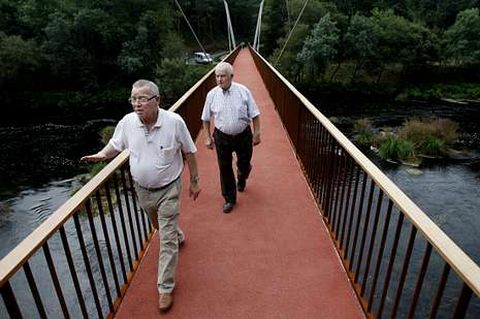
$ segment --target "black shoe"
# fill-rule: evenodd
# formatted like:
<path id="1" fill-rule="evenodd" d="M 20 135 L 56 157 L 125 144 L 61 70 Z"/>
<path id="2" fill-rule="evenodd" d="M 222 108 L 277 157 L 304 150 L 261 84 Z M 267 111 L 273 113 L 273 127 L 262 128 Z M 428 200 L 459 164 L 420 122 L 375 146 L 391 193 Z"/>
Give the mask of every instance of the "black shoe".
<path id="1" fill-rule="evenodd" d="M 223 208 L 223 212 L 226 213 L 230 213 L 232 210 L 235 204 L 230 202 L 226 202 L 225 204 L 224 202 Z"/>
<path id="2" fill-rule="evenodd" d="M 240 192 L 244 192 L 246 185 L 246 180 L 244 179 L 239 179 L 237 183 L 237 190 Z"/>

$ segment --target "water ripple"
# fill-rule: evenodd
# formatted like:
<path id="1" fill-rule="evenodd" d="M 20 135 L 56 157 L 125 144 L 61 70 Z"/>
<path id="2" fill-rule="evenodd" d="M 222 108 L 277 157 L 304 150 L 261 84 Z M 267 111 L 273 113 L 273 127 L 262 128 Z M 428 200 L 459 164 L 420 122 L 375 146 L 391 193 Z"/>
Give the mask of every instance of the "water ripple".
<path id="1" fill-rule="evenodd" d="M 38 203 L 28 209 L 32 212 L 32 218 L 31 223 L 35 225 L 37 225 L 41 223 L 47 219 L 51 214 L 52 212 L 52 208 L 50 203 L 51 197 L 46 197 L 41 199 L 40 198 L 39 203 Z"/>

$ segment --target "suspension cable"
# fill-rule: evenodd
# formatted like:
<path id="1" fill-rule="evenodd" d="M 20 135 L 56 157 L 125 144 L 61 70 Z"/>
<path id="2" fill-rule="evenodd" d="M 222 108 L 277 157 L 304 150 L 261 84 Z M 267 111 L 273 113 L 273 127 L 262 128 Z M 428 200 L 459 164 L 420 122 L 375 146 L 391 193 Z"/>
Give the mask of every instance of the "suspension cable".
<path id="1" fill-rule="evenodd" d="M 300 12 L 294 25 L 290 31 L 287 38 L 275 63 L 274 64 L 275 67 L 278 63 L 281 57 L 288 42 L 292 34 L 300 19 L 309 1 L 310 0 L 306 0 Z"/>
<path id="2" fill-rule="evenodd" d="M 206 51 L 200 42 L 200 41 L 195 33 L 193 28 L 189 22 L 185 14 L 177 0 L 174 0 L 184 18 L 192 33 L 201 49 L 204 54 L 206 55 L 207 53 Z"/>

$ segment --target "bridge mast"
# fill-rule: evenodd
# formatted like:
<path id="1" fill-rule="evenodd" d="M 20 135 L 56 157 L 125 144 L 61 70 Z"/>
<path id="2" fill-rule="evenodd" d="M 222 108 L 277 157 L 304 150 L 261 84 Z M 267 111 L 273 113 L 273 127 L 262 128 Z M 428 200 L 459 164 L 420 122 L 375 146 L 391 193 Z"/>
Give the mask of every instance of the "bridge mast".
<path id="1" fill-rule="evenodd" d="M 263 10 L 264 0 L 262 0 L 260 4 L 259 11 L 257 19 L 256 31 L 255 32 L 254 41 L 253 46 L 256 51 L 259 52 L 260 39 L 261 25 L 261 19 Z"/>
<path id="2" fill-rule="evenodd" d="M 223 0 L 225 8 L 227 20 L 227 30 L 228 34 L 229 50 L 230 52 L 234 50 L 236 47 L 236 43 L 234 35 L 233 28 L 231 22 L 229 10 L 228 5 L 226 0 Z"/>

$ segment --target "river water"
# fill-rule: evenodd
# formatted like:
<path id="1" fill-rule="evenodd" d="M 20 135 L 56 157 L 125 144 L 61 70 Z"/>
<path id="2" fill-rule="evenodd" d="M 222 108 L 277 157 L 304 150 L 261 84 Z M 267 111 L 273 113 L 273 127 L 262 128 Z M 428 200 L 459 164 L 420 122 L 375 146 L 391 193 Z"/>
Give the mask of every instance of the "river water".
<path id="1" fill-rule="evenodd" d="M 71 196 L 72 192 L 80 186 L 82 174 L 88 172 L 88 165 L 79 163 L 80 156 L 103 147 L 98 131 L 103 127 L 114 124 L 115 120 L 97 120 L 78 125 L 45 124 L 28 126 L 0 127 L 0 240 L 0 258 L 2 258 Z M 454 163 L 438 163 L 420 167 L 421 174 L 409 174 L 409 167 L 386 165 L 372 157 L 385 173 L 443 230 L 476 262 L 480 264 L 480 241 L 477 235 L 480 225 L 480 164 L 474 160 Z M 379 108 L 371 106 L 355 111 L 347 107 L 338 107 L 320 110 L 334 121 L 347 136 L 350 134 L 352 120 L 362 117 L 369 117 L 378 125 L 399 125 L 407 118 L 414 116 L 422 117 L 431 115 L 450 118 L 460 123 L 463 143 L 471 149 L 473 158 L 480 154 L 480 107 L 453 107 L 425 105 L 403 105 L 400 109 L 397 105 Z"/>
<path id="2" fill-rule="evenodd" d="M 91 164 L 80 163 L 79 159 L 82 155 L 100 149 L 103 145 L 99 132 L 103 127 L 116 124 L 116 120 L 94 120 L 79 124 L 60 125 L 56 124 L 38 124 L 27 126 L 0 127 L 0 182 L 0 259 L 6 255 L 65 202 L 85 183 Z M 43 254 L 40 252 L 33 256 L 30 265 L 43 300 L 56 300 L 55 291 L 50 280 L 42 280 L 42 278 L 50 278 Z M 11 283 L 25 318 L 38 318 L 38 313 L 35 308 L 24 274 L 13 276 Z M 70 277 L 59 236 L 55 235 L 49 242 L 50 251 L 57 262 L 56 271 L 60 279 Z M 66 301 L 74 317 L 80 317 L 81 313 L 73 286 L 68 281 L 63 287 Z M 58 304 L 48 304 L 45 310 L 49 318 L 62 318 L 62 313 Z M 71 250 L 74 260 L 81 260 L 81 252 L 77 241 L 70 241 Z M 76 238 L 75 228 L 71 220 L 64 227 L 68 238 Z M 84 283 L 88 282 L 86 269 L 79 268 L 79 280 Z M 105 288 L 99 288 L 99 297 L 103 305 L 107 304 Z M 3 300 L 0 300 L 0 318 L 8 318 Z M 86 250 L 93 256 L 93 241 L 86 238 Z M 94 261 L 90 265 L 96 275 L 99 271 L 98 262 Z M 80 223 L 84 229 L 89 226 L 85 216 L 81 216 Z M 95 308 L 88 308 L 89 316 L 96 317 Z M 105 241 L 101 240 L 99 244 L 102 251 L 106 250 Z M 86 300 L 92 299 L 92 294 L 86 294 Z M 102 309 L 107 314 L 109 309 Z M 89 236 L 87 231 L 84 235 Z"/>
<path id="3" fill-rule="evenodd" d="M 407 119 L 416 118 L 447 118 L 459 123 L 459 143 L 456 147 L 466 148 L 470 151 L 469 156 L 462 160 L 424 163 L 413 175 L 410 167 L 402 165 L 394 165 L 381 161 L 371 152 L 366 152 L 367 156 L 404 192 L 451 238 L 478 264 L 480 264 L 480 239 L 476 235 L 480 227 L 480 104 L 473 105 L 453 104 L 434 104 L 415 102 L 409 103 L 394 103 L 381 105 L 369 104 L 360 105 L 354 108 L 349 105 L 337 105 L 330 103 L 326 106 L 318 108 L 336 124 L 345 135 L 352 136 L 353 121 L 362 118 L 369 118 L 375 127 L 400 127 Z"/>

